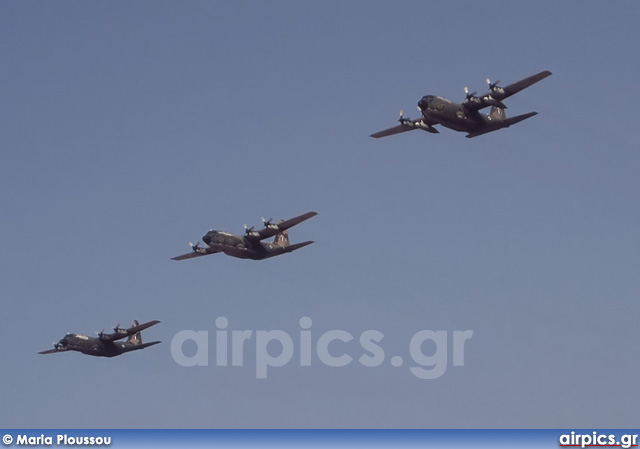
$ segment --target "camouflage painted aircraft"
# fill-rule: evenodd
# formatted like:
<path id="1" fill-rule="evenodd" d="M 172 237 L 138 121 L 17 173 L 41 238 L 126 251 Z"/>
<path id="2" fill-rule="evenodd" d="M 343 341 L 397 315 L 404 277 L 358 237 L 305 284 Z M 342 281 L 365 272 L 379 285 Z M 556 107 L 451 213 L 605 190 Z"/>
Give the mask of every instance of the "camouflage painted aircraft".
<path id="1" fill-rule="evenodd" d="M 156 344 L 160 343 L 160 341 L 155 341 L 147 343 L 142 343 L 141 335 L 141 331 L 161 322 L 156 320 L 141 324 L 136 320 L 134 320 L 131 328 L 125 329 L 120 328 L 119 324 L 113 329 L 114 333 L 106 334 L 102 331 L 98 333 L 98 337 L 90 337 L 78 334 L 70 333 L 66 334 L 58 343 L 54 343 L 54 349 L 47 350 L 39 352 L 39 354 L 46 354 L 59 353 L 69 351 L 75 351 L 94 356 L 107 357 L 112 357 L 120 355 L 126 352 L 143 349 Z M 117 343 L 117 340 L 127 338 L 126 342 Z"/>
<path id="2" fill-rule="evenodd" d="M 462 103 L 455 103 L 442 97 L 431 95 L 423 96 L 418 103 L 418 109 L 422 114 L 421 118 L 413 120 L 407 117 L 400 110 L 400 125 L 372 134 L 371 137 L 378 138 L 413 130 L 420 129 L 432 133 L 440 133 L 434 126 L 439 124 L 447 128 L 467 133 L 465 137 L 470 138 L 505 128 L 538 114 L 535 111 L 513 117 L 506 118 L 504 100 L 537 82 L 551 75 L 551 71 L 543 71 L 505 87 L 500 87 L 497 81 L 493 83 L 488 79 L 489 92 L 479 97 L 474 92 L 470 93 L 467 87 L 465 87 L 466 101 Z M 478 111 L 491 105 L 490 114 L 483 114 Z"/>
<path id="3" fill-rule="evenodd" d="M 311 244 L 313 240 L 290 245 L 287 229 L 296 225 L 316 215 L 316 212 L 310 212 L 288 220 L 282 220 L 276 224 L 269 220 L 262 219 L 264 228 L 256 231 L 253 227 L 248 228 L 245 224 L 245 236 L 240 236 L 222 231 L 211 230 L 201 238 L 207 247 L 200 247 L 199 242 L 195 244 L 189 243 L 192 248 L 192 252 L 171 258 L 175 260 L 183 260 L 221 252 L 227 255 L 239 258 L 256 260 L 260 260 L 290 252 Z M 274 241 L 270 243 L 264 243 L 260 241 L 275 236 Z"/>

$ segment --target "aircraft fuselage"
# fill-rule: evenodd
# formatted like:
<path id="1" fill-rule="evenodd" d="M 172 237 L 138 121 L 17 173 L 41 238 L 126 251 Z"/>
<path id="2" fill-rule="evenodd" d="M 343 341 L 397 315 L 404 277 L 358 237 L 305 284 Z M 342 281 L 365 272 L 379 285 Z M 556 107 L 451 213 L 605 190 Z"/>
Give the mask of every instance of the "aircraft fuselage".
<path id="1" fill-rule="evenodd" d="M 104 341 L 99 338 L 89 337 L 83 335 L 70 333 L 66 335 L 56 344 L 56 348 L 67 350 L 76 351 L 89 355 L 96 356 L 111 357 L 119 355 L 127 351 L 130 344 L 123 342 Z"/>
<path id="2" fill-rule="evenodd" d="M 423 121 L 431 125 L 440 124 L 445 127 L 456 131 L 471 132 L 477 131 L 487 126 L 494 124 L 498 125 L 497 120 L 493 119 L 490 114 L 482 114 L 476 111 L 465 108 L 463 104 L 453 102 L 445 98 L 431 95 L 426 95 L 418 102 L 418 106 L 424 117 Z"/>
<path id="3" fill-rule="evenodd" d="M 213 249 L 220 251 L 230 256 L 246 259 L 260 260 L 282 254 L 290 251 L 286 248 L 273 243 L 264 242 L 252 240 L 245 237 L 236 235 L 223 231 L 211 230 L 202 237 L 202 241 Z"/>

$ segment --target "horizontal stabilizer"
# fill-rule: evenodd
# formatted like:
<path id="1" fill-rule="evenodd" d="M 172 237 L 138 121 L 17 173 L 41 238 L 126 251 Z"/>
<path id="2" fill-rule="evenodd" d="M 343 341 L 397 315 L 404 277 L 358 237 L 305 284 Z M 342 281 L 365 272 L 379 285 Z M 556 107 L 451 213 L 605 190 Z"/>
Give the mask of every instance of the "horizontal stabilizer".
<path id="1" fill-rule="evenodd" d="M 538 114 L 537 112 L 531 112 L 529 113 L 528 113 L 506 119 L 502 122 L 506 124 L 505 128 L 506 127 L 508 127 L 512 125 L 522 121 Z"/>
<path id="2" fill-rule="evenodd" d="M 298 249 L 302 248 L 311 244 L 315 242 L 311 241 L 306 241 L 304 242 L 295 244 L 287 246 L 286 248 L 286 252 L 291 252 Z"/>
<path id="3" fill-rule="evenodd" d="M 496 126 L 488 126 L 482 130 L 467 134 L 465 137 L 471 138 L 511 126 L 533 116 L 537 115 L 537 111 L 528 113 L 513 117 L 504 119 Z"/>
<path id="4" fill-rule="evenodd" d="M 143 343 L 128 345 L 126 350 L 128 353 L 128 351 L 144 349 L 151 346 L 161 343 L 161 341 L 152 341 L 154 342 Z"/>

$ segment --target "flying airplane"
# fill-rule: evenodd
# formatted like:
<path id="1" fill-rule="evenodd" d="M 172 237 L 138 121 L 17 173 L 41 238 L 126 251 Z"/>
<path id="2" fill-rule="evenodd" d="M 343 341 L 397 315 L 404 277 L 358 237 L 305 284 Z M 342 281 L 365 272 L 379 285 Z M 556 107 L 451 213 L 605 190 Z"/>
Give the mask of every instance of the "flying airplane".
<path id="1" fill-rule="evenodd" d="M 192 248 L 192 252 L 171 258 L 175 260 L 183 260 L 221 252 L 230 256 L 246 259 L 260 260 L 290 252 L 311 244 L 314 241 L 308 241 L 291 245 L 286 230 L 316 215 L 316 212 L 310 212 L 288 220 L 282 220 L 276 224 L 269 220 L 262 219 L 264 228 L 256 231 L 253 227 L 248 228 L 245 224 L 245 236 L 240 236 L 222 231 L 211 230 L 201 238 L 207 247 L 200 247 L 199 242 L 195 244 L 189 243 Z M 270 243 L 264 243 L 260 241 L 275 236 L 274 241 Z"/>
<path id="2" fill-rule="evenodd" d="M 161 321 L 156 320 L 141 324 L 136 320 L 134 320 L 131 328 L 125 329 L 120 328 L 119 324 L 113 329 L 114 333 L 106 334 L 102 331 L 98 333 L 98 337 L 90 337 L 78 334 L 70 333 L 66 334 L 58 343 L 54 343 L 54 349 L 47 350 L 39 352 L 39 354 L 46 354 L 59 353 L 69 351 L 77 351 L 88 355 L 104 357 L 112 357 L 120 355 L 126 352 L 143 349 L 156 344 L 160 343 L 160 341 L 155 341 L 147 343 L 142 343 L 141 335 L 141 331 L 159 323 Z M 118 343 L 117 340 L 128 338 L 125 342 Z"/>
<path id="3" fill-rule="evenodd" d="M 470 138 L 505 128 L 538 114 L 535 111 L 509 118 L 506 117 L 504 100 L 552 74 L 550 71 L 543 71 L 505 87 L 498 86 L 499 81 L 492 82 L 487 77 L 486 81 L 489 87 L 489 92 L 478 97 L 475 92 L 470 93 L 467 87 L 464 88 L 466 99 L 464 103 L 455 103 L 442 97 L 431 95 L 423 96 L 418 103 L 418 110 L 422 112 L 422 117 L 414 120 L 404 116 L 401 110 L 399 119 L 400 125 L 372 134 L 371 137 L 378 138 L 413 130 L 420 129 L 432 133 L 440 133 L 434 126 L 439 124 L 447 128 L 467 133 L 465 137 Z M 487 114 L 483 114 L 478 111 L 491 105 L 491 111 Z"/>

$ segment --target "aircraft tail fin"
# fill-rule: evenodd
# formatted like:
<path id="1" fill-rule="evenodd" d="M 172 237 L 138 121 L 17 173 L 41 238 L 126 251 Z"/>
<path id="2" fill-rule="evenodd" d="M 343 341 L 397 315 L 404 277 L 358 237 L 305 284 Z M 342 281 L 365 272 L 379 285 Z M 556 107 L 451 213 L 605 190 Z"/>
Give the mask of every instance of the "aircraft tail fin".
<path id="1" fill-rule="evenodd" d="M 496 106 L 492 106 L 489 114 L 489 118 L 493 121 L 494 120 L 502 120 L 506 119 L 506 115 L 504 109 Z"/>
<path id="2" fill-rule="evenodd" d="M 285 230 L 275 235 L 273 243 L 281 247 L 287 247 L 291 244 L 290 243 L 287 230 Z M 282 219 L 281 222 L 283 221 Z"/>
<path id="3" fill-rule="evenodd" d="M 138 332 L 128 337 L 127 342 L 132 344 L 134 345 L 138 345 L 142 344 L 141 332 Z M 134 320 L 131 327 L 135 327 L 139 325 L 139 321 L 138 320 Z"/>

